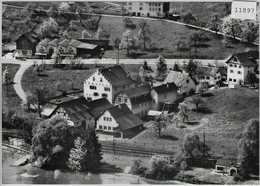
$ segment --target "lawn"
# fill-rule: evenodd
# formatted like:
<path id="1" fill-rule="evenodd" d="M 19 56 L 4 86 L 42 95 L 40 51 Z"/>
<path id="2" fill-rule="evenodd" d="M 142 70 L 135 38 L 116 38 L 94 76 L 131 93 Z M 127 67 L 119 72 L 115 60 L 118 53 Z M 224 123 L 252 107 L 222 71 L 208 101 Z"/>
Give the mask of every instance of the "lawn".
<path id="1" fill-rule="evenodd" d="M 53 65 L 47 65 L 46 69 L 39 75 L 35 72 L 33 66 L 28 69 L 25 73 L 22 79 L 22 86 L 24 91 L 28 91 L 33 92 L 37 88 L 41 88 L 45 87 L 45 89 L 48 93 L 48 97 L 53 97 L 58 96 L 62 94 L 62 92 L 67 92 L 65 93 L 76 91 L 83 90 L 83 84 L 85 79 L 95 71 L 97 67 L 102 68 L 114 65 L 110 64 L 105 64 L 107 65 L 99 64 L 98 66 L 89 64 L 88 65 L 84 65 L 82 70 L 66 69 L 66 67 L 58 69 L 59 68 L 53 68 Z M 129 71 L 132 78 L 136 77 L 138 72 L 138 67 L 141 65 L 125 65 L 124 63 L 123 67 L 128 73 Z"/>
<path id="2" fill-rule="evenodd" d="M 3 85 L 2 86 L 2 104 L 3 108 L 14 109 L 12 110 L 20 109 L 20 106 L 21 100 L 16 93 L 13 86 L 13 83 L 7 86 Z M 11 80 L 13 81 L 14 77 L 20 66 L 21 65 L 15 64 L 2 64 L 2 74 L 6 67 L 8 67 L 10 76 L 11 76 Z"/>
<path id="3" fill-rule="evenodd" d="M 197 30 L 183 25 L 179 25 L 175 23 L 169 23 L 162 20 L 146 20 L 150 26 L 150 32 L 151 44 L 159 50 L 150 51 L 142 51 L 139 49 L 136 51 L 131 51 L 137 54 L 133 57 L 146 58 L 157 58 L 160 53 L 166 58 L 189 58 L 189 52 L 185 47 L 189 47 L 187 45 L 190 34 Z M 247 47 L 247 49 L 256 49 L 258 47 L 243 43 L 230 43 L 227 49 L 222 41 L 222 36 L 216 36 L 215 34 L 204 31 L 205 35 L 211 39 L 202 46 L 198 48 L 197 58 L 218 59 L 224 59 L 234 53 L 239 52 L 245 51 Z M 124 26 L 123 22 L 123 18 L 102 17 L 99 26 L 110 33 L 110 45 L 114 45 L 114 41 L 117 37 L 121 38 L 122 34 L 127 30 Z M 117 50 L 109 50 L 105 52 L 104 58 L 117 58 Z M 131 19 L 137 28 L 131 30 L 132 34 L 136 36 L 139 31 L 138 24 L 140 20 L 132 18 Z M 180 40 L 186 44 L 182 51 L 177 50 L 177 44 Z M 120 50 L 120 58 L 127 58 L 125 49 Z M 194 48 L 191 49 L 190 55 L 194 55 Z"/>
<path id="4" fill-rule="evenodd" d="M 153 145 L 163 147 L 167 149 L 173 149 L 177 150 L 179 145 L 181 145 L 184 136 L 188 133 L 195 132 L 199 135 L 201 140 L 203 140 L 203 133 L 205 133 L 205 140 L 207 145 L 212 149 L 211 153 L 217 157 L 236 157 L 237 153 L 237 144 L 245 125 L 250 118 L 259 118 L 259 97 L 258 92 L 248 88 L 241 87 L 236 89 L 223 89 L 211 91 L 212 95 L 208 97 L 203 97 L 204 104 L 200 107 L 208 109 L 203 109 L 205 113 L 193 111 L 188 111 L 189 118 L 187 122 L 178 127 L 171 123 L 168 124 L 167 129 L 162 131 L 162 137 L 168 139 L 159 139 L 158 134 L 152 127 L 130 140 L 133 142 L 140 143 L 146 143 L 146 146 Z M 188 104 L 189 108 L 194 108 L 194 106 Z"/>

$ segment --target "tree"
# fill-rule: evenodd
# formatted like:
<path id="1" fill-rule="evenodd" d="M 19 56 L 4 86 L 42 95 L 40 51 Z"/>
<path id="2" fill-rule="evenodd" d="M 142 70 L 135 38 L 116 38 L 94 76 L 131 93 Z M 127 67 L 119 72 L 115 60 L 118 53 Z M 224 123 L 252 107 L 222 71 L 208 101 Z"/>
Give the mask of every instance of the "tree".
<path id="1" fill-rule="evenodd" d="M 206 37 L 205 33 L 201 31 L 196 31 L 192 33 L 191 33 L 189 37 L 189 40 L 192 48 L 193 46 L 195 49 L 195 56 L 197 56 L 197 48 L 201 45 L 208 40 L 208 37 Z"/>
<path id="2" fill-rule="evenodd" d="M 255 85 L 253 84 L 258 82 L 258 80 L 256 76 L 255 73 L 249 73 L 248 75 L 247 73 L 246 79 L 246 83 L 251 84 L 251 86 L 253 86 Z"/>
<path id="3" fill-rule="evenodd" d="M 128 30 L 122 34 L 122 39 L 120 44 L 120 48 L 125 48 L 127 51 L 127 55 L 131 54 L 130 53 L 130 50 L 134 48 L 136 43 L 137 38 L 134 36 L 132 34 L 130 30 Z"/>
<path id="4" fill-rule="evenodd" d="M 120 38 L 116 37 L 114 40 L 114 45 L 117 50 L 117 65 L 119 65 L 119 61 L 120 55 L 119 57 L 120 46 L 120 42 L 121 42 Z"/>
<path id="5" fill-rule="evenodd" d="M 196 96 L 191 98 L 190 101 L 191 104 L 195 104 L 197 112 L 199 109 L 199 105 L 203 103 L 203 101 L 198 95 Z"/>
<path id="6" fill-rule="evenodd" d="M 156 69 L 157 77 L 159 77 L 164 76 L 167 71 L 167 66 L 166 61 L 160 54 L 159 56 L 156 60 Z M 161 78 L 163 79 L 166 77 Z"/>
<path id="7" fill-rule="evenodd" d="M 43 106 L 45 102 L 45 95 L 44 90 L 45 92 L 45 87 L 41 89 L 37 89 L 31 94 L 27 95 L 27 98 L 25 99 L 29 100 L 30 103 L 32 107 L 34 107 L 37 111 L 40 117 L 42 117 L 41 113 L 43 108 Z"/>
<path id="8" fill-rule="evenodd" d="M 6 67 L 3 73 L 2 80 L 3 83 L 6 87 L 6 92 L 8 96 L 8 90 L 9 92 L 8 87 L 8 86 L 11 82 L 11 76 L 10 76 L 8 67 L 6 65 Z"/>
<path id="9" fill-rule="evenodd" d="M 214 30 L 216 35 L 217 33 L 220 29 L 220 24 L 219 26 L 220 19 L 219 19 L 217 14 L 215 14 L 211 19 L 208 25 L 209 29 L 213 30 L 213 32 Z"/>
<path id="10" fill-rule="evenodd" d="M 252 43 L 257 40 L 259 33 L 258 35 L 259 31 L 259 24 L 255 24 L 252 22 L 246 22 L 242 29 L 242 39 L 248 42 L 248 43 Z"/>
<path id="11" fill-rule="evenodd" d="M 185 135 L 182 147 L 182 152 L 183 152 L 185 157 L 190 158 L 198 158 L 207 157 L 211 156 L 209 154 L 210 148 L 202 142 L 200 141 L 199 136 L 195 133 L 190 133 L 192 134 L 187 134 Z"/>
<path id="12" fill-rule="evenodd" d="M 39 77 L 42 71 L 43 73 L 43 66 L 41 63 L 40 65 L 36 64 L 34 67 L 34 70 L 33 71 L 37 73 L 37 74 Z"/>
<path id="13" fill-rule="evenodd" d="M 155 129 L 158 133 L 160 139 L 161 137 L 161 131 L 167 127 L 165 120 L 165 118 L 161 115 L 157 116 L 156 116 L 154 120 L 153 125 L 154 131 Z"/>
<path id="14" fill-rule="evenodd" d="M 52 58 L 52 62 L 54 67 L 59 67 L 61 65 L 62 61 L 59 50 L 56 48 L 55 47 L 54 52 L 51 57 Z"/>
<path id="15" fill-rule="evenodd" d="M 138 33 L 138 36 L 139 42 L 143 44 L 143 49 L 146 50 L 146 42 L 152 41 L 151 40 L 149 36 L 150 36 L 150 25 L 145 21 L 143 20 L 139 22 L 138 25 L 138 26 L 140 29 Z"/>
<path id="16" fill-rule="evenodd" d="M 32 100 L 33 96 L 32 93 L 28 91 L 26 92 L 25 93 L 26 97 L 25 100 L 22 101 L 22 107 L 26 108 L 26 109 L 29 113 L 33 104 L 33 98 Z"/>
<path id="17" fill-rule="evenodd" d="M 180 68 L 179 69 L 179 65 L 175 63 L 173 67 L 173 71 L 175 71 L 182 72 Z"/>
<path id="18" fill-rule="evenodd" d="M 237 38 L 235 37 L 238 36 L 239 36 L 242 30 L 241 31 L 241 26 L 238 20 L 236 19 L 234 19 L 229 16 L 228 16 L 223 19 L 222 29 L 222 33 L 223 31 L 224 35 L 232 35 L 233 39 Z"/>
<path id="19" fill-rule="evenodd" d="M 184 70 L 191 75 L 196 75 L 196 71 L 199 63 L 198 62 L 191 59 L 191 61 L 190 59 L 187 65 L 186 62 L 183 66 Z"/>
<path id="20" fill-rule="evenodd" d="M 244 179 L 248 179 L 250 173 L 259 173 L 259 119 L 250 119 L 246 125 L 242 134 L 242 138 L 239 140 L 238 145 L 238 161 L 241 165 L 241 175 Z"/>
<path id="21" fill-rule="evenodd" d="M 224 10 L 226 15 L 229 15 L 231 12 L 231 3 L 225 3 L 225 5 Z"/>
<path id="22" fill-rule="evenodd" d="M 133 159 L 131 162 L 131 173 L 135 175 L 139 175 L 142 176 L 144 175 L 146 170 L 148 169 L 142 165 L 145 163 L 141 160 L 139 159 Z"/>
<path id="23" fill-rule="evenodd" d="M 207 92 L 209 85 L 208 87 L 208 83 L 206 82 L 200 82 L 200 84 L 198 86 L 198 93 L 199 91 L 202 96 L 206 90 Z"/>
<path id="24" fill-rule="evenodd" d="M 40 27 L 39 28 L 39 34 L 41 38 L 52 37 L 52 38 L 58 36 L 59 32 L 59 26 L 57 22 L 52 18 L 47 19 L 49 20 L 44 20 Z"/>
<path id="25" fill-rule="evenodd" d="M 179 117 L 182 121 L 184 124 L 186 118 L 187 120 L 188 118 L 187 111 L 188 109 L 186 104 L 184 103 L 180 103 L 178 107 L 179 111 L 178 112 Z"/>
<path id="26" fill-rule="evenodd" d="M 74 141 L 74 149 L 73 147 L 70 151 L 70 156 L 67 162 L 67 166 L 68 166 L 70 170 L 78 172 L 82 171 L 83 166 L 82 163 L 84 156 L 87 153 L 85 148 L 83 147 L 84 145 L 84 141 L 79 137 L 77 137 Z"/>
<path id="27" fill-rule="evenodd" d="M 196 19 L 189 11 L 187 14 L 186 12 L 183 16 L 183 20 L 185 24 L 186 23 L 188 26 L 189 24 L 190 23 L 196 21 Z"/>
<path id="28" fill-rule="evenodd" d="M 66 168 L 66 163 L 69 157 L 69 153 L 74 144 L 73 129 L 72 127 L 68 125 L 66 120 L 60 116 L 57 115 L 49 119 L 43 121 L 33 128 L 32 149 L 33 155 L 33 159 L 37 159 L 40 164 L 42 163 L 41 167 L 48 169 L 62 169 Z M 41 160 L 43 162 L 39 162 Z"/>

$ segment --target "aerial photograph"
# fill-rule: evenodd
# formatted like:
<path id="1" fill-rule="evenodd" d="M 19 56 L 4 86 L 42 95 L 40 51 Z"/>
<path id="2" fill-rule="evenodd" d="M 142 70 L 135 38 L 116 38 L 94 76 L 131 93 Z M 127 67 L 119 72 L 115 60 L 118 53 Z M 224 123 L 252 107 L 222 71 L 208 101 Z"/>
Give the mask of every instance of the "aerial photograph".
<path id="1" fill-rule="evenodd" d="M 158 1 L 76 1 L 2 1 L 2 55 L 1 59 L 2 79 L 2 180 L 2 184 L 133 184 L 211 185 L 259 185 L 259 2 L 251 1 L 255 8 L 248 8 L 243 4 L 215 1 L 202 2 L 177 0 L 168 2 Z M 254 18 L 248 16 L 254 14 Z"/>

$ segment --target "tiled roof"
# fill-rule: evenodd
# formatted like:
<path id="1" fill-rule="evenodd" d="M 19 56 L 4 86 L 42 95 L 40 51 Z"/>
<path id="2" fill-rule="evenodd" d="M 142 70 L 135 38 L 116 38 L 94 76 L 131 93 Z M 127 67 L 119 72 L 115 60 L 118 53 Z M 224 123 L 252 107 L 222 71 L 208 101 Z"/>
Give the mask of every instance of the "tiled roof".
<path id="1" fill-rule="evenodd" d="M 234 56 L 242 66 L 253 66 L 257 65 L 256 60 L 257 59 L 259 59 L 259 51 L 249 51 L 247 52 L 239 53 L 232 55 L 226 63 L 229 63 L 232 58 L 233 60 Z"/>
<path id="2" fill-rule="evenodd" d="M 102 69 L 99 69 L 99 72 L 115 87 L 120 87 L 130 85 L 136 83 L 130 76 L 128 76 L 124 69 L 120 66 L 119 65 L 115 65 L 115 66 Z"/>
<path id="3" fill-rule="evenodd" d="M 63 40 L 57 44 L 65 47 L 67 47 L 70 42 L 68 39 L 65 39 Z"/>
<path id="4" fill-rule="evenodd" d="M 120 105 L 119 105 L 112 107 L 108 109 L 109 112 L 119 125 L 119 129 L 123 131 L 127 130 L 129 129 L 143 124 L 143 122 L 140 118 L 133 114 L 131 110 L 130 110 L 126 104 L 122 104 Z"/>
<path id="5" fill-rule="evenodd" d="M 20 35 L 15 41 L 17 41 L 20 37 L 24 36 L 33 43 L 35 43 L 39 41 L 39 40 L 38 36 L 36 32 L 32 30 L 29 31 Z"/>
<path id="6" fill-rule="evenodd" d="M 107 109 L 113 107 L 112 103 L 111 105 L 110 102 L 105 98 L 99 98 L 101 99 L 97 99 L 92 101 L 87 102 L 86 104 L 89 108 L 92 115 L 96 118 L 97 118 Z"/>
<path id="7" fill-rule="evenodd" d="M 151 89 L 151 87 L 148 83 L 147 85 L 144 85 L 129 89 L 122 91 L 130 98 L 135 97 L 149 93 Z"/>
<path id="8" fill-rule="evenodd" d="M 56 39 L 52 40 L 50 43 L 49 41 L 49 45 L 56 46 L 57 46 L 60 41 L 58 40 L 60 39 Z"/>
<path id="9" fill-rule="evenodd" d="M 174 71 L 170 71 L 167 76 L 165 80 L 164 79 L 164 83 L 168 83 L 166 82 L 170 83 L 173 82 L 177 85 L 176 86 L 180 87 L 182 84 L 182 83 L 186 81 L 186 80 L 189 76 L 189 74 L 183 71 L 184 72 Z"/>
<path id="10" fill-rule="evenodd" d="M 50 39 L 46 38 L 45 39 L 38 43 L 38 45 L 40 45 L 47 46 L 50 41 Z"/>
<path id="11" fill-rule="evenodd" d="M 160 94 L 172 91 L 172 90 L 176 90 L 177 92 L 178 88 L 173 81 L 172 83 L 171 83 L 169 83 L 163 84 L 159 86 L 153 87 L 153 89 L 158 93 L 156 94 Z"/>
<path id="12" fill-rule="evenodd" d="M 214 77 L 218 72 L 219 68 L 213 67 L 197 67 L 196 71 L 197 75 L 201 75 L 212 76 Z"/>
<path id="13" fill-rule="evenodd" d="M 75 122 L 87 119 L 93 118 L 93 116 L 90 112 L 90 110 L 87 104 L 87 100 L 83 97 L 77 99 L 75 99 L 59 104 L 59 107 L 62 107 L 65 111 L 71 120 Z"/>
<path id="14" fill-rule="evenodd" d="M 97 47 L 97 45 L 87 43 L 83 43 L 83 42 L 79 45 L 75 47 L 77 48 L 86 49 L 90 49 L 91 50 Z"/>
<path id="15" fill-rule="evenodd" d="M 81 41 L 76 40 L 72 40 L 68 45 L 75 47 L 76 47 L 82 43 Z"/>

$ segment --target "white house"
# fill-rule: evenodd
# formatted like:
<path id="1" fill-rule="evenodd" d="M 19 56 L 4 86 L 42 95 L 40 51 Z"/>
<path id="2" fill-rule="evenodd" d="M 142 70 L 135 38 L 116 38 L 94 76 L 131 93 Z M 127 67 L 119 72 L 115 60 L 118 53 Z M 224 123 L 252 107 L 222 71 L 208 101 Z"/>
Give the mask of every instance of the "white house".
<path id="1" fill-rule="evenodd" d="M 66 56 L 67 53 L 68 55 L 68 44 L 71 42 L 67 39 L 65 39 L 58 43 L 58 47 L 57 45 L 59 51 L 61 55 L 62 57 L 62 55 Z"/>
<path id="2" fill-rule="evenodd" d="M 47 48 L 48 45 L 50 41 L 50 39 L 46 38 L 40 42 L 36 45 L 36 51 L 35 55 L 42 56 L 47 56 L 48 51 Z"/>
<path id="3" fill-rule="evenodd" d="M 177 93 L 180 95 L 188 95 L 193 89 L 195 92 L 196 88 L 196 85 L 194 81 L 190 76 L 189 74 L 183 71 L 182 72 L 176 71 L 170 71 L 167 76 L 165 80 L 164 79 L 164 83 L 169 83 L 174 82 L 178 89 Z"/>
<path id="4" fill-rule="evenodd" d="M 115 96 L 119 93 L 126 89 L 132 88 L 136 86 L 136 82 L 127 74 L 121 66 L 117 65 L 114 65 L 116 66 L 96 70 L 95 72 L 84 81 L 84 95 L 87 100 L 93 100 L 98 99 L 103 97 L 108 99 L 108 100 L 112 105 L 114 102 Z"/>
<path id="5" fill-rule="evenodd" d="M 53 53 L 54 51 L 54 50 L 58 45 L 59 41 L 60 43 L 59 39 L 55 39 L 51 41 L 50 41 L 47 46 L 47 52 L 50 57 Z"/>
<path id="6" fill-rule="evenodd" d="M 131 111 L 126 104 L 121 104 L 112 107 L 106 110 L 97 120 L 97 125 L 96 130 L 99 132 L 104 132 L 107 134 L 112 134 L 116 136 L 119 134 L 119 137 L 123 138 L 128 137 L 133 133 L 143 128 L 143 121 L 131 112 Z"/>
<path id="7" fill-rule="evenodd" d="M 144 85 L 129 89 L 125 90 L 124 90 L 117 95 L 115 99 L 115 104 L 120 104 L 125 103 L 133 113 L 140 117 L 142 117 L 148 114 L 149 109 L 150 110 L 152 103 L 152 99 L 150 93 L 151 87 L 148 83 L 148 85 Z"/>
<path id="8" fill-rule="evenodd" d="M 159 86 L 153 87 L 150 93 L 153 101 L 152 108 L 150 109 L 155 110 L 160 110 L 164 107 L 163 106 L 165 103 L 170 104 L 174 104 L 177 99 L 177 92 L 178 88 L 175 84 L 174 82 L 170 83 L 163 84 Z"/>
<path id="9" fill-rule="evenodd" d="M 228 67 L 227 76 L 227 80 L 229 84 L 244 84 L 244 83 L 246 80 L 247 75 L 250 73 L 255 73 L 255 71 L 259 63 L 259 52 L 257 51 L 248 51 L 250 52 L 239 53 L 232 55 L 226 62 Z"/>
<path id="10" fill-rule="evenodd" d="M 169 11 L 169 3 L 165 2 L 161 2 L 157 1 L 159 2 L 127 2 L 126 8 L 128 12 L 130 12 L 132 16 L 137 16 L 154 17 L 163 17 L 164 13 L 168 11 Z"/>
<path id="11" fill-rule="evenodd" d="M 210 85 L 216 85 L 217 82 L 221 80 L 221 75 L 219 71 L 219 68 L 215 67 L 209 67 L 203 66 L 205 67 L 199 66 L 201 67 L 197 67 L 196 72 L 197 80 L 198 78 L 199 82 L 206 82 Z"/>

